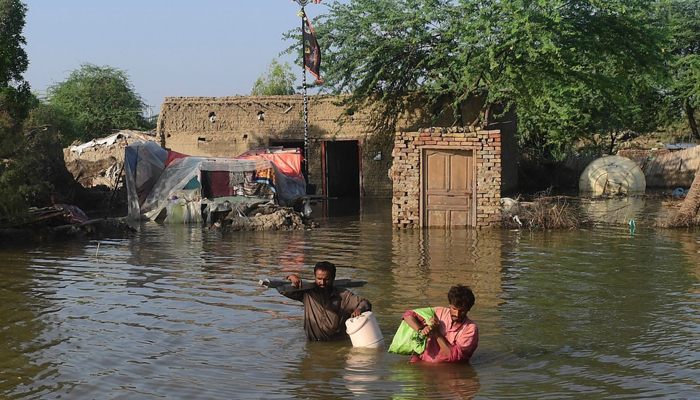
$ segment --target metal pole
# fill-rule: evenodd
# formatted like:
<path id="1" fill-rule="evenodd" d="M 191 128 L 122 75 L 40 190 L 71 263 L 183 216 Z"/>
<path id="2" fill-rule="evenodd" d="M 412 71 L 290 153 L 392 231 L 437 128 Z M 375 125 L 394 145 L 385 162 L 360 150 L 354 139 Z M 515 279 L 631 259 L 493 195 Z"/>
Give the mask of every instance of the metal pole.
<path id="1" fill-rule="evenodd" d="M 309 136 L 308 127 L 308 98 L 307 93 L 306 70 L 304 63 L 303 57 L 305 56 L 303 53 L 303 48 L 304 44 L 302 43 L 302 78 L 303 100 L 304 124 L 304 177 L 308 184 L 309 179 L 308 174 L 309 170 L 308 159 Z M 304 25 L 303 16 L 302 17 L 302 40 L 303 42 L 303 33 Z M 304 7 L 302 4 L 301 10 L 303 15 L 304 12 Z"/>
<path id="2" fill-rule="evenodd" d="M 302 22 L 302 64 L 302 78 L 303 100 L 304 124 L 304 152 L 303 175 L 308 185 L 309 179 L 308 175 L 309 173 L 309 142 L 308 119 L 308 99 L 307 94 L 306 71 L 304 60 L 305 55 L 303 51 L 304 47 L 303 38 L 303 32 L 305 21 L 303 20 L 304 8 L 311 0 L 294 0 L 301 6 Z"/>
<path id="3" fill-rule="evenodd" d="M 304 124 L 304 171 L 305 179 L 308 184 L 308 155 L 309 142 L 308 119 L 308 99 L 307 95 L 306 74 L 306 70 L 302 64 L 303 73 L 302 76 L 303 100 Z"/>

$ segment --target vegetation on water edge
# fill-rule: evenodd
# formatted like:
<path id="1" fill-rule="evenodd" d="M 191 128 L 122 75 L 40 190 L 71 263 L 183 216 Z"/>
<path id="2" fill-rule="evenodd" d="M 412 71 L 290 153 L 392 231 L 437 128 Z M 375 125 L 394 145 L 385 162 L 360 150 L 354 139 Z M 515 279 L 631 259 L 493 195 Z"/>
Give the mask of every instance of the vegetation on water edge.
<path id="1" fill-rule="evenodd" d="M 531 202 L 522 203 L 517 201 L 505 204 L 501 220 L 502 227 L 509 229 L 546 230 L 567 229 L 571 229 L 595 225 L 593 221 L 585 217 L 580 207 L 580 202 L 564 196 L 536 198 Z"/>
<path id="2" fill-rule="evenodd" d="M 542 164 L 554 163 L 582 149 L 591 154 L 609 152 L 623 135 L 640 136 L 663 127 L 682 125 L 691 140 L 700 138 L 696 121 L 700 107 L 700 2 L 693 0 L 597 2 L 539 2 L 464 0 L 351 0 L 328 4 L 327 12 L 312 22 L 323 53 L 321 93 L 347 94 L 342 103 L 350 110 L 368 110 L 379 134 L 371 136 L 381 150 L 391 146 L 397 116 L 405 112 L 411 95 L 427 96 L 427 109 L 437 118 L 450 113 L 456 126 L 486 124 L 501 111 L 516 107 L 520 160 Z M 144 128 L 141 113 L 143 104 L 123 71 L 107 66 L 101 67 L 86 63 L 50 89 L 46 99 L 36 98 L 23 76 L 29 64 L 22 33 L 28 8 L 21 0 L 0 0 L 0 217 L 20 220 L 28 207 L 45 205 L 58 190 L 66 198 L 80 198 L 70 185 L 64 187 L 55 168 L 46 169 L 56 153 L 48 150 L 50 145 L 102 136 L 114 129 Z M 566 226 L 574 223 L 568 214 L 575 212 L 575 206 L 567 202 L 532 209 L 531 227 Z M 463 105 L 474 98 L 483 100 L 482 112 L 473 119 L 463 115 Z M 286 66 L 270 65 L 283 91 L 288 91 Z M 297 27 L 284 36 L 295 41 L 290 50 L 299 50 L 300 33 Z M 50 124 L 56 129 L 36 130 Z"/>

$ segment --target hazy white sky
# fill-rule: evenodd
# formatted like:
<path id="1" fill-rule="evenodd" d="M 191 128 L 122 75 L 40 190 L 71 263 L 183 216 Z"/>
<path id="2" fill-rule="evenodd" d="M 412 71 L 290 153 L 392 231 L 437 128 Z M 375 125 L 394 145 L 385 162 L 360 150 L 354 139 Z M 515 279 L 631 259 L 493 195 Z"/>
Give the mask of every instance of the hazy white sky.
<path id="1" fill-rule="evenodd" d="M 51 84 L 65 80 L 70 72 L 85 62 L 101 66 L 106 65 L 126 71 L 136 91 L 153 110 L 154 115 L 159 113 L 163 98 L 171 96 L 212 96 L 249 95 L 254 82 L 266 69 L 274 57 L 291 63 L 301 82 L 301 66 L 294 65 L 294 58 L 290 56 L 279 57 L 279 53 L 293 43 L 282 40 L 282 34 L 301 25 L 298 4 L 287 0 L 22 0 L 28 7 L 24 32 L 30 65 L 24 76 L 34 91 L 41 94 Z M 321 4 L 310 4 L 306 6 L 307 15 L 312 18 L 326 11 L 325 2 Z"/>

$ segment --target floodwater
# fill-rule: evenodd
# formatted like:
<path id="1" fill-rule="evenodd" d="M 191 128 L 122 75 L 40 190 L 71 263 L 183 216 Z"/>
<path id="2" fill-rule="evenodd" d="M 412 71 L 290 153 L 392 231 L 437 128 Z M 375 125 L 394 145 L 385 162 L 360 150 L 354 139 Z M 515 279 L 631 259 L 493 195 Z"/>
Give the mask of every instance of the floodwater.
<path id="1" fill-rule="evenodd" d="M 393 231 L 388 204 L 364 202 L 360 215 L 338 213 L 313 231 L 222 233 L 191 227 L 144 223 L 132 238 L 49 244 L 39 247 L 0 249 L 0 399 L 464 399 L 696 399 L 700 392 L 700 248 L 697 231 L 664 231 L 638 225 L 633 233 L 627 226 L 553 232 L 448 230 Z M 308 343 L 303 334 L 300 305 L 257 283 L 263 277 L 281 277 L 295 271 L 309 278 L 314 262 L 327 259 L 339 265 L 338 277 L 365 279 L 370 283 L 354 291 L 370 299 L 382 333 L 389 342 L 405 309 L 446 304 L 446 293 L 451 284 L 464 283 L 473 287 L 477 302 L 469 316 L 480 326 L 480 345 L 469 365 L 433 365 L 407 364 L 408 356 L 388 354 L 385 349 L 354 349 L 350 343 Z"/>

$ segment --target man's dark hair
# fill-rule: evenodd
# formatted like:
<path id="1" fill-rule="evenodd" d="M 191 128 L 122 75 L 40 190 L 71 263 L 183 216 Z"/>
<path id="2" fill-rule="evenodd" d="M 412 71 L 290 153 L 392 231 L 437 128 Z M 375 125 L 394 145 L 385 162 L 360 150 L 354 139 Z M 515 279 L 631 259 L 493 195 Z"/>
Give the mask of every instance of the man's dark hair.
<path id="1" fill-rule="evenodd" d="M 451 287 L 448 293 L 448 298 L 449 304 L 460 308 L 465 307 L 468 312 L 471 309 L 475 302 L 475 298 L 473 293 L 471 289 L 467 286 L 461 284 Z"/>
<path id="2" fill-rule="evenodd" d="M 336 267 L 333 263 L 326 261 L 316 262 L 314 269 L 314 276 L 316 275 L 316 271 L 319 270 L 325 271 L 331 274 L 332 278 L 335 279 L 336 273 Z"/>

